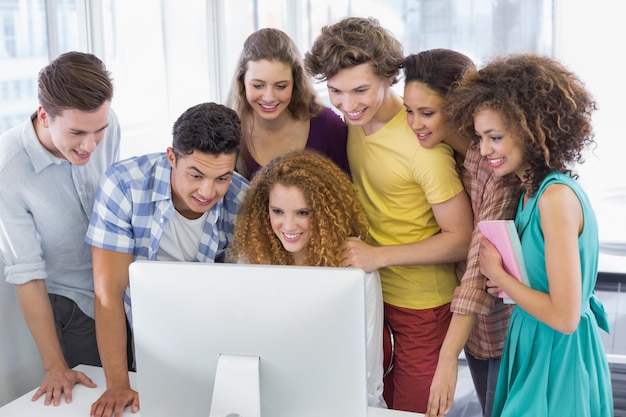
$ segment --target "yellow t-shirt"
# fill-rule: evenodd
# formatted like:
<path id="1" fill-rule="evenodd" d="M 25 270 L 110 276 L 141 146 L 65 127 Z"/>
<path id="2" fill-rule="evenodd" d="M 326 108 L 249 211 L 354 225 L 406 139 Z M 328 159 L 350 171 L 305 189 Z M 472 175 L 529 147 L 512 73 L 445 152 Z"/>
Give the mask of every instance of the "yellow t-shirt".
<path id="1" fill-rule="evenodd" d="M 447 145 L 441 144 L 431 149 L 422 148 L 406 120 L 406 113 L 404 108 L 382 128 L 373 134 L 366 136 L 360 126 L 349 126 L 347 150 L 352 176 L 364 205 L 370 225 L 370 233 L 375 245 L 384 246 L 412 243 L 441 232 L 430 205 L 445 202 L 464 190 L 457 171 L 452 149 Z M 414 309 L 422 309 L 438 307 L 451 301 L 454 290 L 458 284 L 453 264 L 394 266 L 380 269 L 384 301 L 395 306 Z"/>

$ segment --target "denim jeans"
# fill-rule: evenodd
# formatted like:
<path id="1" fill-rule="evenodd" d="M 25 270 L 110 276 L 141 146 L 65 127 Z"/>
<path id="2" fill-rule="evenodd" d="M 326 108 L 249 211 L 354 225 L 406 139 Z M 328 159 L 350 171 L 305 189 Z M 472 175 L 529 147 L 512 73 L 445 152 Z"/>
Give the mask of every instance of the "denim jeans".
<path id="1" fill-rule="evenodd" d="M 492 410 L 494 399 L 500 364 L 500 358 L 484 360 L 478 359 L 474 357 L 465 350 L 465 355 L 479 401 L 483 410 L 483 417 L 491 417 Z"/>

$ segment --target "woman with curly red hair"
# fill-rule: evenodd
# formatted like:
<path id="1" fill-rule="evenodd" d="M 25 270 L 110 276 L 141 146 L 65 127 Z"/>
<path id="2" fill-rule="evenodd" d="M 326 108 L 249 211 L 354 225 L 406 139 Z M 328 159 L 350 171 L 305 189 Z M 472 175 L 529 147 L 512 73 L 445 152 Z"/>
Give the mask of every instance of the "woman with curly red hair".
<path id="1" fill-rule="evenodd" d="M 596 103 L 579 78 L 560 63 L 550 58 L 531 54 L 520 54 L 495 59 L 483 68 L 466 75 L 451 95 L 448 110 L 462 132 L 477 135 L 481 153 L 498 177 L 514 172 L 522 182 L 524 190 L 517 208 L 515 223 L 520 238 L 530 286 L 524 285 L 505 271 L 498 251 L 486 238 L 482 239 L 479 254 L 480 270 L 488 279 L 489 292 L 494 295 L 502 288 L 515 303 L 511 316 L 499 372 L 492 415 L 500 417 L 513 416 L 614 416 L 610 374 L 599 329 L 608 330 L 606 313 L 594 295 L 599 251 L 597 222 L 590 202 L 573 171 L 573 164 L 582 162 L 582 151 L 594 142 L 591 119 Z"/>
<path id="2" fill-rule="evenodd" d="M 342 249 L 348 237 L 368 238 L 368 222 L 355 188 L 347 174 L 328 158 L 314 151 L 304 150 L 287 153 L 274 159 L 264 166 L 253 178 L 240 211 L 233 240 L 229 247 L 229 256 L 230 261 L 257 264 L 341 267 L 343 262 Z M 378 271 L 366 274 L 368 385 L 369 406 L 387 407 L 382 397 L 383 359 L 382 339 L 383 331 L 383 306 L 381 286 Z"/>

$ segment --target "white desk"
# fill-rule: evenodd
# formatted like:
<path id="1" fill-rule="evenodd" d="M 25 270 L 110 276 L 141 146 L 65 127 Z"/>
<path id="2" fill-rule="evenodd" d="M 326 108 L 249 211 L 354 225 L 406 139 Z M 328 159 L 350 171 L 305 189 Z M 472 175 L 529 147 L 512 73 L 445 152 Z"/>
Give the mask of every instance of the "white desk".
<path id="1" fill-rule="evenodd" d="M 54 416 L 73 417 L 89 417 L 91 405 L 104 391 L 106 385 L 104 374 L 102 368 L 84 365 L 79 365 L 74 369 L 82 371 L 88 376 L 97 384 L 97 388 L 89 388 L 81 384 L 76 385 L 72 392 L 73 400 L 69 405 L 63 402 L 58 406 L 43 406 L 44 398 L 39 398 L 37 402 L 32 402 L 31 399 L 36 389 L 28 393 L 8 404 L 0 408 L 0 417 L 29 417 L 33 416 L 42 417 Z M 369 408 L 368 417 L 418 417 L 424 415 L 413 413 L 375 408 Z M 123 414 L 124 417 L 140 417 L 140 412 L 133 414 L 128 407 Z M 129 373 L 131 385 L 136 390 L 136 373 Z"/>

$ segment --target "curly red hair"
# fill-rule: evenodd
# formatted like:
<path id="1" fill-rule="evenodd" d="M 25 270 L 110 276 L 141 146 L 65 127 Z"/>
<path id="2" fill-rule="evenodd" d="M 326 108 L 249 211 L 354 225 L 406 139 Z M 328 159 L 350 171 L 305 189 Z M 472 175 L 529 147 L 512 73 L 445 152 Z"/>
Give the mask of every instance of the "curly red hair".
<path id="1" fill-rule="evenodd" d="M 310 266 L 341 266 L 342 256 L 342 246 L 349 236 L 367 238 L 368 223 L 355 187 L 347 175 L 327 157 L 311 150 L 304 150 L 285 154 L 274 159 L 259 171 L 250 184 L 243 204 L 239 213 L 233 240 L 229 247 L 227 256 L 230 261 L 257 264 L 290 265 L 294 263 L 292 257 L 284 248 L 272 229 L 269 218 L 269 194 L 275 185 L 294 186 L 301 190 L 308 207 L 311 232 L 311 238 L 306 249 L 304 264 Z"/>

